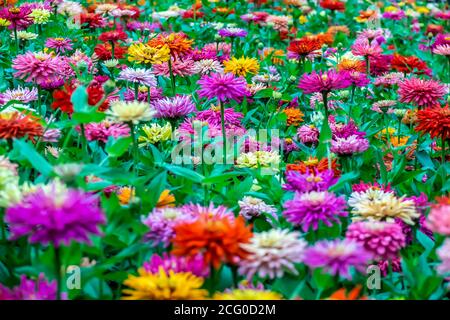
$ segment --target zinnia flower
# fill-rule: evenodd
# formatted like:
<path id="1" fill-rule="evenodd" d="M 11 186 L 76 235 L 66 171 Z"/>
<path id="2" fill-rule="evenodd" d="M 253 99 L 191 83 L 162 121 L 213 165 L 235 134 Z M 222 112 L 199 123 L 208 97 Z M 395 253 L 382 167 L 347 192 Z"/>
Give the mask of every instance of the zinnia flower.
<path id="1" fill-rule="evenodd" d="M 224 28 L 219 30 L 218 31 L 218 35 L 222 37 L 229 37 L 233 38 L 240 37 L 242 38 L 247 36 L 247 34 L 248 34 L 246 30 L 239 28 Z"/>
<path id="2" fill-rule="evenodd" d="M 405 199 L 405 197 L 397 198 L 393 192 L 375 189 L 368 189 L 363 192 L 353 192 L 348 201 L 349 206 L 352 207 L 353 221 L 371 220 L 393 222 L 398 218 L 408 224 L 413 225 L 414 223 L 413 219 L 419 218 L 420 214 L 416 209 L 414 201 Z"/>
<path id="3" fill-rule="evenodd" d="M 415 131 L 425 133 L 429 133 L 432 139 L 433 138 L 439 137 L 445 140 L 450 139 L 450 109 L 448 105 L 444 107 L 437 106 L 421 110 L 418 110 L 416 115 L 417 117 Z"/>
<path id="4" fill-rule="evenodd" d="M 148 121 L 152 119 L 157 112 L 146 103 L 135 101 L 128 102 L 126 101 L 116 101 L 111 103 L 110 110 L 107 111 L 107 113 L 120 122 L 125 122 L 129 123 L 138 124 L 139 122 Z"/>
<path id="5" fill-rule="evenodd" d="M 353 222 L 348 228 L 346 234 L 346 238 L 361 243 L 367 251 L 372 253 L 377 259 L 392 259 L 396 257 L 401 249 L 406 246 L 406 239 L 403 233 L 401 226 L 395 223 L 372 221 L 363 221 L 359 222 Z"/>
<path id="6" fill-rule="evenodd" d="M 225 67 L 224 71 L 226 72 L 230 72 L 237 76 L 241 76 L 245 77 L 248 74 L 257 74 L 259 70 L 259 65 L 258 61 L 254 58 L 250 58 L 246 57 L 236 58 L 234 57 L 229 60 L 225 61 L 223 63 Z"/>
<path id="7" fill-rule="evenodd" d="M 247 84 L 246 80 L 242 77 L 236 77 L 231 73 L 219 74 L 221 73 L 213 73 L 209 75 L 203 75 L 198 82 L 201 88 L 198 92 L 199 97 L 205 97 L 209 99 L 218 98 L 216 99 L 223 102 L 229 100 L 233 100 L 240 101 L 243 97 L 248 95 L 247 90 Z"/>
<path id="8" fill-rule="evenodd" d="M 13 61 L 12 68 L 16 71 L 14 75 L 16 77 L 22 79 L 27 82 L 32 82 L 39 83 L 47 81 L 49 79 L 54 79 L 59 72 L 62 66 L 62 62 L 58 57 L 54 57 L 49 54 L 43 53 L 26 52 L 28 53 L 18 55 Z"/>
<path id="9" fill-rule="evenodd" d="M 12 100 L 16 100 L 21 102 L 23 103 L 27 103 L 38 100 L 37 99 L 38 91 L 36 87 L 34 87 L 30 89 L 26 87 L 17 86 L 19 87 L 12 89 L 8 89 L 4 92 L 0 94 L 0 104 L 5 104 Z"/>
<path id="10" fill-rule="evenodd" d="M 311 229 L 316 230 L 319 228 L 319 221 L 330 227 L 334 223 L 340 224 L 339 217 L 347 217 L 345 198 L 337 197 L 332 193 L 325 191 L 318 192 L 314 191 L 305 193 L 296 193 L 293 200 L 286 201 L 283 206 L 284 208 L 283 214 L 287 220 L 289 222 L 296 226 L 300 226 L 305 233 Z"/>
<path id="11" fill-rule="evenodd" d="M 196 107 L 192 101 L 191 97 L 188 95 L 178 95 L 174 97 L 168 97 L 161 99 L 157 100 L 153 105 L 154 108 L 157 112 L 156 117 L 161 118 L 179 118 L 187 115 L 196 111 Z"/>
<path id="12" fill-rule="evenodd" d="M 362 245 L 354 241 L 346 239 L 344 240 L 322 241 L 317 242 L 310 248 L 306 249 L 303 262 L 312 269 L 321 268 L 325 272 L 334 276 L 339 276 L 349 280 L 352 278 L 350 271 L 353 268 L 361 273 L 365 272 L 366 265 L 371 260 L 372 255 L 364 249 Z"/>
<path id="13" fill-rule="evenodd" d="M 432 231 L 440 234 L 446 236 L 450 236 L 450 203 L 438 203 L 433 205 L 427 218 L 426 223 L 427 227 L 431 229 Z"/>
<path id="14" fill-rule="evenodd" d="M 192 50 L 192 46 L 193 40 L 187 38 L 185 34 L 181 32 L 177 33 L 172 33 L 168 34 L 164 33 L 161 33 L 157 36 L 151 39 L 148 43 L 148 46 L 158 48 L 167 47 L 169 50 L 171 56 L 175 58 L 184 56 Z"/>
<path id="15" fill-rule="evenodd" d="M 43 126 L 39 123 L 37 118 L 32 115 L 27 115 L 22 113 L 16 112 L 10 113 L 0 113 L 0 139 L 11 139 L 27 137 L 34 142 L 36 136 L 37 137 L 42 136 L 44 131 Z"/>
<path id="16" fill-rule="evenodd" d="M 194 256 L 202 252 L 206 263 L 210 264 L 216 269 L 220 266 L 221 262 L 235 264 L 247 255 L 241 245 L 249 242 L 252 235 L 250 227 L 246 227 L 243 217 L 239 217 L 232 221 L 227 217 L 218 217 L 206 215 L 202 215 L 194 221 L 177 224 L 174 228 L 175 236 L 172 241 L 174 248 L 172 253 L 176 255 L 187 256 Z"/>
<path id="17" fill-rule="evenodd" d="M 55 246 L 59 246 L 63 243 L 69 245 L 72 240 L 83 242 L 90 243 L 89 234 L 100 235 L 98 225 L 105 223 L 105 217 L 99 206 L 98 199 L 96 196 L 74 189 L 68 189 L 64 186 L 58 183 L 54 183 L 45 187 L 41 187 L 34 192 L 25 197 L 21 202 L 10 207 L 6 210 L 5 221 L 9 224 L 11 232 L 11 239 L 16 239 L 23 236 L 29 236 L 29 243 L 38 243 L 45 244 L 50 243 Z"/>
<path id="18" fill-rule="evenodd" d="M 204 263 L 203 256 L 199 255 L 192 257 L 182 257 L 171 255 L 172 254 L 163 253 L 163 255 L 153 254 L 148 262 L 144 262 L 143 267 L 146 271 L 154 274 L 158 274 L 161 268 L 167 273 L 171 271 L 176 272 L 174 273 L 188 272 L 198 277 L 207 277 L 209 273 L 209 266 Z"/>
<path id="19" fill-rule="evenodd" d="M 248 244 L 242 244 L 241 247 L 249 253 L 245 258 L 239 261 L 239 273 L 244 275 L 251 280 L 255 274 L 262 278 L 268 277 L 271 279 L 283 277 L 285 272 L 297 275 L 298 273 L 295 267 L 295 263 L 301 263 L 304 251 L 307 245 L 306 241 L 300 238 L 299 232 L 289 232 L 288 230 L 272 229 L 271 230 L 255 234 Z"/>
<path id="20" fill-rule="evenodd" d="M 120 137 L 126 137 L 130 135 L 130 128 L 126 124 L 120 123 L 116 123 L 106 120 L 99 123 L 89 123 L 85 125 L 85 131 L 86 137 L 88 141 L 100 141 L 106 143 L 110 136 L 116 139 Z"/>
<path id="21" fill-rule="evenodd" d="M 116 79 L 120 80 L 124 80 L 133 83 L 149 87 L 156 87 L 157 83 L 156 79 L 151 70 L 144 69 L 142 68 L 135 69 L 128 67 L 120 71 L 118 78 Z"/>
<path id="22" fill-rule="evenodd" d="M 441 262 L 437 267 L 437 271 L 442 275 L 446 275 L 450 274 L 450 238 L 446 238 L 442 246 L 437 250 L 437 254 Z"/>
<path id="23" fill-rule="evenodd" d="M 292 40 L 287 48 L 287 57 L 290 59 L 304 60 L 309 56 L 314 56 L 318 54 L 318 50 L 322 49 L 322 43 L 317 39 L 308 37 L 304 37 L 298 40 Z"/>
<path id="24" fill-rule="evenodd" d="M 277 214 L 277 209 L 272 205 L 265 203 L 262 199 L 256 198 L 250 196 L 246 196 L 242 198 L 244 199 L 238 201 L 240 209 L 240 213 L 245 219 L 249 220 L 253 218 L 253 217 L 257 217 L 265 213 L 269 215 L 276 220 L 278 219 Z"/>
<path id="25" fill-rule="evenodd" d="M 138 276 L 129 275 L 127 279 L 123 283 L 130 289 L 125 289 L 122 291 L 124 295 L 121 299 L 128 300 L 184 300 L 205 299 L 207 295 L 207 291 L 201 288 L 203 284 L 203 278 L 194 275 L 188 272 L 184 272 L 176 273 L 171 270 L 167 272 L 161 267 L 158 273 L 151 273 L 142 268 L 138 269 Z"/>
<path id="26" fill-rule="evenodd" d="M 327 191 L 332 185 L 336 184 L 337 180 L 332 170 L 327 170 L 320 172 L 316 169 L 311 170 L 308 168 L 306 173 L 290 170 L 286 172 L 286 184 L 283 185 L 283 189 L 291 191 L 297 191 L 302 193 L 312 191 Z"/>
<path id="27" fill-rule="evenodd" d="M 36 280 L 30 279 L 23 275 L 20 276 L 20 283 L 14 288 L 10 289 L 0 284 L 0 300 L 57 300 L 57 285 L 56 281 L 50 282 L 46 280 L 45 276 L 42 272 Z"/>
<path id="28" fill-rule="evenodd" d="M 298 87 L 303 90 L 304 94 L 319 93 L 327 93 L 333 90 L 343 89 L 351 85 L 351 83 L 347 78 L 345 73 L 337 72 L 332 69 L 325 72 L 321 72 L 317 73 L 314 71 L 309 74 L 304 74 L 300 80 Z"/>
<path id="29" fill-rule="evenodd" d="M 281 300 L 282 298 L 281 294 L 272 291 L 252 289 L 235 289 L 231 290 L 221 293 L 215 293 L 213 297 L 214 300 Z"/>
<path id="30" fill-rule="evenodd" d="M 403 80 L 399 85 L 398 93 L 400 98 L 400 101 L 404 103 L 410 103 L 415 105 L 419 107 L 431 107 L 437 104 L 439 100 L 443 99 L 444 95 L 447 93 L 445 86 L 438 82 L 433 80 L 426 80 L 413 77 L 413 78 Z"/>
<path id="31" fill-rule="evenodd" d="M 55 49 L 56 53 L 65 53 L 66 51 L 70 51 L 73 49 L 72 44 L 72 40 L 68 38 L 48 38 L 45 43 L 45 46 L 49 48 Z"/>
<path id="32" fill-rule="evenodd" d="M 160 64 L 169 60 L 170 58 L 170 50 L 168 46 L 154 47 L 147 44 L 139 43 L 133 43 L 128 49 L 128 60 L 131 62 L 135 62 L 139 64 Z"/>
<path id="33" fill-rule="evenodd" d="M 356 153 L 360 153 L 365 151 L 369 148 L 369 144 L 368 140 L 363 137 L 356 135 L 351 135 L 351 136 L 344 138 L 337 137 L 331 141 L 331 147 L 330 151 L 336 154 L 346 156 L 351 155 Z"/>

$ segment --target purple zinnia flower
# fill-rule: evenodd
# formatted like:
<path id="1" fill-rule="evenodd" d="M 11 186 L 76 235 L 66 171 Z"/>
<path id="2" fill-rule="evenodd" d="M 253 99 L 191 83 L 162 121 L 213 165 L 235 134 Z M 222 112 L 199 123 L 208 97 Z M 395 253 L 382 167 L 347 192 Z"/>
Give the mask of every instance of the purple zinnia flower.
<path id="1" fill-rule="evenodd" d="M 155 101 L 161 99 L 162 99 L 162 88 L 158 88 L 152 87 L 150 89 L 150 99 L 151 101 Z M 135 93 L 133 89 L 129 88 L 123 93 L 124 100 L 127 101 L 132 101 L 136 100 L 135 97 Z M 148 91 L 145 91 L 139 90 L 138 93 L 137 101 L 146 102 L 148 102 L 149 95 Z"/>
<path id="2" fill-rule="evenodd" d="M 39 243 L 43 244 L 50 243 L 57 247 L 62 243 L 69 245 L 72 240 L 83 242 L 90 243 L 89 234 L 101 235 L 98 225 L 106 223 L 104 214 L 99 206 L 98 199 L 95 195 L 89 194 L 77 189 L 69 189 L 58 183 L 54 182 L 51 185 L 39 188 L 37 191 L 27 196 L 19 203 L 8 208 L 5 215 L 5 221 L 9 224 L 11 232 L 11 239 L 16 239 L 23 236 L 29 236 L 29 243 Z"/>
<path id="3" fill-rule="evenodd" d="M 362 221 L 350 224 L 346 233 L 346 238 L 353 240 L 362 244 L 367 251 L 372 253 L 377 259 L 393 259 L 397 256 L 401 248 L 405 247 L 406 243 L 406 239 L 401 227 L 395 223 L 372 221 Z"/>
<path id="4" fill-rule="evenodd" d="M 153 246 L 157 246 L 161 243 L 164 247 L 168 247 L 172 238 L 175 236 L 174 228 L 178 223 L 192 220 L 193 216 L 190 212 L 186 212 L 180 208 L 163 207 L 165 208 L 156 208 L 146 217 L 142 217 L 141 222 L 151 229 L 144 235 L 144 240 L 150 241 Z"/>
<path id="5" fill-rule="evenodd" d="M 48 38 L 45 43 L 45 46 L 49 48 L 55 49 L 56 53 L 64 53 L 73 49 L 72 44 L 72 40 L 68 38 Z"/>
<path id="6" fill-rule="evenodd" d="M 157 113 L 156 117 L 161 118 L 179 118 L 187 115 L 196 111 L 196 106 L 192 101 L 191 96 L 187 95 L 178 95 L 174 97 L 168 97 L 161 99 L 157 100 L 153 105 L 154 109 L 158 112 Z"/>
<path id="7" fill-rule="evenodd" d="M 368 262 L 372 259 L 372 255 L 364 249 L 362 245 L 356 242 L 346 239 L 342 240 L 324 241 L 318 242 L 306 250 L 303 261 L 306 265 L 313 269 L 319 268 L 323 268 L 323 271 L 334 276 L 339 276 L 351 280 L 352 278 L 350 271 L 353 268 L 361 273 L 365 271 L 365 268 Z"/>
<path id="8" fill-rule="evenodd" d="M 338 72 L 332 69 L 325 72 L 320 71 L 319 73 L 314 71 L 309 74 L 304 74 L 300 80 L 298 87 L 303 90 L 304 94 L 319 93 L 327 93 L 333 90 L 344 89 L 351 85 L 350 81 L 347 77 L 347 73 L 343 72 Z"/>
<path id="9" fill-rule="evenodd" d="M 205 97 L 208 99 L 212 99 L 217 98 L 217 100 L 224 102 L 224 101 L 231 100 L 241 101 L 243 97 L 248 96 L 247 85 L 245 78 L 241 77 L 236 77 L 231 73 L 219 74 L 221 73 L 213 73 L 209 75 L 203 75 L 197 83 L 202 87 L 198 92 L 199 97 Z"/>
<path id="10" fill-rule="evenodd" d="M 45 277 L 45 276 L 42 272 L 36 280 L 28 279 L 25 275 L 21 275 L 20 280 L 20 284 L 14 288 L 10 289 L 0 284 L 0 300 L 57 300 L 57 285 L 56 281 L 48 282 Z"/>
<path id="11" fill-rule="evenodd" d="M 296 226 L 300 226 L 305 233 L 312 228 L 313 230 L 317 230 L 319 226 L 319 222 L 323 222 L 328 227 L 332 226 L 333 222 L 340 223 L 339 217 L 345 217 L 349 214 L 344 210 L 346 207 L 346 202 L 344 198 L 338 197 L 332 193 L 325 191 L 319 192 L 314 191 L 306 193 L 296 193 L 294 199 L 286 201 L 283 206 L 284 208 L 283 214 L 289 222 Z"/>
<path id="12" fill-rule="evenodd" d="M 214 125 L 221 125 L 221 116 L 220 109 L 216 107 L 212 107 L 212 108 L 198 112 L 196 116 L 197 120 L 204 121 Z M 244 116 L 242 113 L 234 111 L 234 108 L 224 108 L 224 119 L 226 125 L 237 126 L 241 126 L 241 120 Z"/>
<path id="13" fill-rule="evenodd" d="M 385 19 L 396 20 L 400 20 L 406 17 L 406 16 L 403 10 L 399 10 L 395 11 L 392 11 L 384 12 L 382 16 Z"/>
<path id="14" fill-rule="evenodd" d="M 201 254 L 191 257 L 185 257 L 170 255 L 172 254 L 163 253 L 161 256 L 157 254 L 153 254 L 148 262 L 144 262 L 143 267 L 146 271 L 154 274 L 159 273 L 161 267 L 167 274 L 171 270 L 176 273 L 183 272 L 189 272 L 199 277 L 207 277 L 209 274 L 209 266 L 205 264 L 203 256 Z"/>
<path id="15" fill-rule="evenodd" d="M 318 170 L 313 171 L 308 168 L 306 173 L 302 173 L 298 171 L 290 170 L 286 172 L 286 181 L 287 183 L 283 185 L 283 189 L 290 191 L 297 191 L 302 193 L 306 192 L 315 191 L 327 191 L 332 185 L 336 184 L 337 180 L 338 180 L 335 176 L 333 170 L 325 170 L 321 172 L 317 171 Z"/>
<path id="16" fill-rule="evenodd" d="M 300 140 L 303 144 L 307 144 L 311 143 L 314 144 L 318 142 L 319 140 L 319 130 L 313 125 L 303 125 L 297 129 L 297 135 Z"/>
<path id="17" fill-rule="evenodd" d="M 124 80 L 132 83 L 149 87 L 156 87 L 157 83 L 156 79 L 151 70 L 149 70 L 141 68 L 135 69 L 128 67 L 122 70 L 121 70 L 117 79 L 120 80 Z"/>
<path id="18" fill-rule="evenodd" d="M 246 30 L 239 28 L 225 28 L 218 30 L 218 35 L 222 37 L 234 37 L 232 38 L 241 37 L 246 37 L 248 33 L 247 32 Z"/>
<path id="19" fill-rule="evenodd" d="M 38 91 L 36 87 L 34 87 L 31 89 L 24 87 L 20 87 L 19 85 L 19 87 L 12 89 L 8 89 L 4 92 L 0 94 L 0 104 L 5 104 L 12 100 L 20 101 L 20 102 L 24 103 L 28 103 L 32 101 L 36 101 L 38 97 Z"/>

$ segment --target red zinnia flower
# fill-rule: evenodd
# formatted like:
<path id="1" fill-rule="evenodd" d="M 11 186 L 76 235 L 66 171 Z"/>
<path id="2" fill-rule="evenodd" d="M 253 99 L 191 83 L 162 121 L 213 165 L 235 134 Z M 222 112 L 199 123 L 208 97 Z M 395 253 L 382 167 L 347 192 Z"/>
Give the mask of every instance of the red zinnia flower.
<path id="1" fill-rule="evenodd" d="M 429 75 L 431 73 L 430 70 L 425 62 L 414 56 L 403 56 L 397 53 L 395 53 L 391 62 L 391 66 L 392 70 L 396 70 L 396 71 L 404 73 L 427 74 Z"/>
<path id="2" fill-rule="evenodd" d="M 450 110 L 448 105 L 442 108 L 438 106 L 425 109 L 417 111 L 417 126 L 415 127 L 415 131 L 424 133 L 429 133 L 432 138 L 439 137 L 445 140 L 450 138 Z"/>
<path id="3" fill-rule="evenodd" d="M 107 23 L 105 19 L 100 14 L 90 13 L 83 13 L 79 15 L 79 21 L 82 28 L 90 28 L 92 29 L 101 28 L 105 27 Z"/>
<path id="4" fill-rule="evenodd" d="M 413 77 L 413 78 L 403 80 L 399 85 L 398 93 L 400 97 L 400 101 L 404 103 L 411 103 L 420 107 L 430 107 L 436 105 L 440 99 L 442 99 L 446 92 L 445 86 L 438 82 L 433 80 L 425 80 Z"/>
<path id="5" fill-rule="evenodd" d="M 338 0 L 323 0 L 320 2 L 320 6 L 325 9 L 340 11 L 345 11 L 345 3 L 342 2 Z"/>
<path id="6" fill-rule="evenodd" d="M 105 42 L 116 42 L 120 40 L 126 40 L 128 36 L 127 35 L 126 33 L 121 30 L 114 30 L 110 31 L 104 32 L 99 36 L 99 40 Z"/>
<path id="7" fill-rule="evenodd" d="M 98 59 L 103 61 L 106 60 L 112 59 L 112 47 L 110 43 L 106 43 L 104 44 L 98 44 L 94 49 L 95 54 L 97 55 Z M 116 45 L 114 49 L 114 58 L 117 59 L 122 59 L 126 53 L 127 49 L 122 47 L 118 45 Z"/>
<path id="8" fill-rule="evenodd" d="M 60 109 L 64 112 L 69 114 L 73 113 L 73 105 L 71 101 L 71 97 L 76 88 L 68 84 L 66 84 L 63 89 L 58 89 L 53 92 L 53 98 L 54 100 L 51 106 L 53 110 Z M 87 87 L 88 103 L 90 106 L 94 106 L 101 101 L 104 95 L 104 90 L 100 85 L 96 84 L 92 84 Z M 108 98 L 98 108 L 99 111 L 104 111 L 108 109 L 109 105 Z"/>
<path id="9" fill-rule="evenodd" d="M 322 42 L 316 38 L 305 37 L 298 40 L 291 41 L 287 49 L 288 54 L 288 58 L 300 59 L 304 59 L 309 55 L 314 53 L 318 50 L 320 50 L 322 46 Z"/>

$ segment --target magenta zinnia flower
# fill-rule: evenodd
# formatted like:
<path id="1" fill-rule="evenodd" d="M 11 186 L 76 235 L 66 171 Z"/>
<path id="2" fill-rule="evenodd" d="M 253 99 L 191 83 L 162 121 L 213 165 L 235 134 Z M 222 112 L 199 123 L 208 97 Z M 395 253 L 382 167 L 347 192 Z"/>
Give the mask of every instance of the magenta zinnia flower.
<path id="1" fill-rule="evenodd" d="M 178 95 L 174 97 L 168 97 L 161 99 L 157 100 L 153 105 L 154 108 L 157 112 L 157 117 L 162 118 L 179 118 L 187 115 L 196 111 L 196 107 L 189 95 Z"/>
<path id="2" fill-rule="evenodd" d="M 414 78 L 406 79 L 400 83 L 398 93 L 400 97 L 400 101 L 404 103 L 410 103 L 415 105 L 419 107 L 431 107 L 437 104 L 439 100 L 441 100 L 447 91 L 446 87 L 437 81 L 431 80 L 426 80 L 413 77 Z"/>
<path id="3" fill-rule="evenodd" d="M 361 222 L 355 222 L 350 225 L 346 233 L 346 238 L 361 243 L 367 251 L 372 253 L 377 259 L 391 259 L 396 258 L 401 248 L 402 248 L 406 245 L 406 239 L 401 227 L 395 223 L 372 221 L 363 221 Z"/>
<path id="4" fill-rule="evenodd" d="M 318 242 L 306 250 L 303 262 L 312 269 L 321 268 L 325 272 L 334 276 L 339 276 L 351 280 L 350 270 L 353 268 L 362 273 L 363 273 L 368 262 L 372 259 L 372 255 L 364 249 L 362 245 L 354 241 L 346 239 L 345 240 L 323 241 Z"/>
<path id="5" fill-rule="evenodd" d="M 148 262 L 144 262 L 143 267 L 147 272 L 158 274 L 161 268 L 167 273 L 171 270 L 176 273 L 183 272 L 189 272 L 199 277 L 207 277 L 209 274 L 209 266 L 205 264 L 203 256 L 199 254 L 200 255 L 189 257 L 175 256 L 164 252 L 161 256 L 157 254 L 153 254 Z"/>
<path id="6" fill-rule="evenodd" d="M 358 87 L 363 87 L 367 86 L 370 82 L 370 81 L 365 73 L 355 71 L 353 72 L 347 72 L 347 75 L 348 79 L 351 83 L 351 85 Z"/>
<path id="7" fill-rule="evenodd" d="M 338 180 L 335 176 L 333 170 L 325 170 L 321 172 L 317 171 L 310 171 L 308 168 L 306 173 L 302 173 L 298 171 L 290 170 L 286 172 L 286 181 L 287 183 L 283 185 L 283 189 L 290 191 L 306 192 L 315 191 L 327 191 L 332 185 L 336 184 L 337 180 Z"/>
<path id="8" fill-rule="evenodd" d="M 221 125 L 221 116 L 219 108 L 215 107 L 198 112 L 196 118 L 199 120 L 204 121 L 210 124 L 217 125 Z M 237 126 L 241 126 L 241 121 L 244 116 L 242 113 L 234 111 L 234 108 L 224 108 L 224 119 L 226 125 Z"/>
<path id="9" fill-rule="evenodd" d="M 351 85 L 350 81 L 347 77 L 346 73 L 342 72 L 338 72 L 332 69 L 325 72 L 321 72 L 317 73 L 314 71 L 309 74 L 304 74 L 300 80 L 298 87 L 303 90 L 304 94 L 319 93 L 327 93 L 333 90 L 343 89 Z"/>
<path id="10" fill-rule="evenodd" d="M 56 53 L 62 53 L 62 54 L 73 49 L 72 44 L 72 40 L 68 38 L 48 38 L 45 43 L 45 46 L 49 48 L 55 49 Z"/>
<path id="11" fill-rule="evenodd" d="M 95 195 L 89 194 L 77 189 L 69 189 L 57 183 L 54 183 L 48 186 L 39 188 L 37 191 L 27 196 L 19 203 L 8 208 L 5 215 L 5 221 L 9 224 L 11 232 L 11 238 L 16 239 L 23 236 L 29 236 L 29 243 L 50 243 L 55 246 L 59 246 L 63 243 L 69 245 L 72 240 L 83 242 L 90 243 L 89 234 L 99 235 L 100 231 L 98 225 L 106 223 L 105 217 L 99 206 L 98 199 Z"/>
<path id="12" fill-rule="evenodd" d="M 10 289 L 0 284 L 0 300 L 57 300 L 57 285 L 56 281 L 48 282 L 45 277 L 45 276 L 42 272 L 36 280 L 28 279 L 25 275 L 21 275 L 20 280 L 20 284 L 15 287 Z"/>
<path id="13" fill-rule="evenodd" d="M 242 77 L 236 77 L 231 73 L 219 74 L 221 73 L 213 73 L 209 75 L 203 75 L 197 83 L 202 87 L 198 92 L 199 97 L 205 97 L 209 99 L 217 98 L 217 100 L 222 101 L 232 100 L 241 101 L 243 97 L 248 96 L 247 85 L 246 80 Z"/>
<path id="14" fill-rule="evenodd" d="M 30 52 L 17 56 L 13 61 L 12 68 L 17 72 L 13 75 L 16 77 L 22 79 L 27 82 L 34 82 L 38 84 L 57 78 L 57 75 L 60 71 L 62 66 L 62 62 L 58 57 L 54 57 L 48 54 L 42 52 L 36 53 Z"/>
<path id="15" fill-rule="evenodd" d="M 297 129 L 297 135 L 300 140 L 303 144 L 313 143 L 317 143 L 319 139 L 319 131 L 315 126 L 311 125 L 303 125 Z"/>
<path id="16" fill-rule="evenodd" d="M 239 28 L 223 28 L 218 31 L 218 35 L 222 37 L 246 37 L 247 35 L 247 31 L 243 29 Z"/>
<path id="17" fill-rule="evenodd" d="M 3 8 L 0 12 L 0 17 L 7 20 L 11 23 L 8 28 L 11 30 L 24 30 L 29 26 L 33 24 L 33 19 L 29 15 L 32 11 L 30 7 L 24 6 L 17 7 Z"/>
<path id="18" fill-rule="evenodd" d="M 289 222 L 296 226 L 300 226 L 305 233 L 310 229 L 317 230 L 319 226 L 319 221 L 330 227 L 334 223 L 340 224 L 339 217 L 344 217 L 348 215 L 345 210 L 346 206 L 346 202 L 344 198 L 336 196 L 332 193 L 325 191 L 319 192 L 314 191 L 306 193 L 296 193 L 294 199 L 286 201 L 283 206 L 284 208 L 283 214 L 288 222 Z"/>

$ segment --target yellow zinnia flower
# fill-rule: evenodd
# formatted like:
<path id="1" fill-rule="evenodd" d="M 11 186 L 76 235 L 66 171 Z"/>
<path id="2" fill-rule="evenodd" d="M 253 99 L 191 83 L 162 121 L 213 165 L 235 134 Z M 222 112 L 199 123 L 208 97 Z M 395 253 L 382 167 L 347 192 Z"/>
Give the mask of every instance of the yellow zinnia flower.
<path id="1" fill-rule="evenodd" d="M 166 45 L 159 47 L 154 47 L 141 43 L 136 43 L 131 45 L 128 49 L 128 61 L 133 62 L 147 64 L 160 64 L 169 60 L 170 56 L 170 48 Z"/>
<path id="2" fill-rule="evenodd" d="M 2 18 L 0 18 L 0 27 L 7 27 L 12 23 L 6 19 Z"/>
<path id="3" fill-rule="evenodd" d="M 149 126 L 145 124 L 142 128 L 142 129 L 145 135 L 140 136 L 137 140 L 141 143 L 140 146 L 142 147 L 149 143 L 154 144 L 161 141 L 165 141 L 170 139 L 172 134 L 172 130 L 170 122 L 163 126 L 154 123 Z"/>
<path id="4" fill-rule="evenodd" d="M 127 296 L 123 296 L 122 299 L 127 300 L 190 300 L 205 299 L 207 295 L 207 291 L 201 288 L 204 282 L 203 278 L 196 276 L 189 272 L 184 272 L 176 273 L 171 270 L 168 272 L 160 268 L 159 272 L 154 274 L 146 271 L 143 267 L 138 270 L 139 275 L 137 276 L 130 275 L 123 283 L 131 289 L 124 289 L 123 293 Z"/>
<path id="5" fill-rule="evenodd" d="M 229 60 L 224 62 L 225 69 L 223 70 L 226 72 L 230 72 L 237 76 L 242 76 L 246 77 L 247 73 L 253 74 L 257 74 L 259 70 L 260 67 L 258 62 L 255 58 L 251 58 L 243 57 L 237 59 L 237 58 L 234 57 Z"/>
<path id="6" fill-rule="evenodd" d="M 278 293 L 270 291 L 249 289 L 236 289 L 229 292 L 218 293 L 214 294 L 213 299 L 216 300 L 281 300 L 282 296 Z"/>
<path id="7" fill-rule="evenodd" d="M 45 9 L 41 9 L 37 8 L 38 9 L 35 9 L 28 15 L 34 20 L 32 21 L 36 24 L 45 24 L 48 22 L 51 15 L 51 12 Z"/>
<path id="8" fill-rule="evenodd" d="M 112 103 L 109 111 L 108 112 L 109 115 L 121 122 L 124 122 L 136 124 L 142 121 L 148 121 L 152 119 L 156 113 L 147 103 L 136 101 L 126 102 L 128 101 L 117 101 Z"/>
<path id="9" fill-rule="evenodd" d="M 175 205 L 175 198 L 171 193 L 170 195 L 170 190 L 166 189 L 161 193 L 161 194 L 156 205 L 156 207 L 160 208 L 167 207 L 174 207 Z"/>

